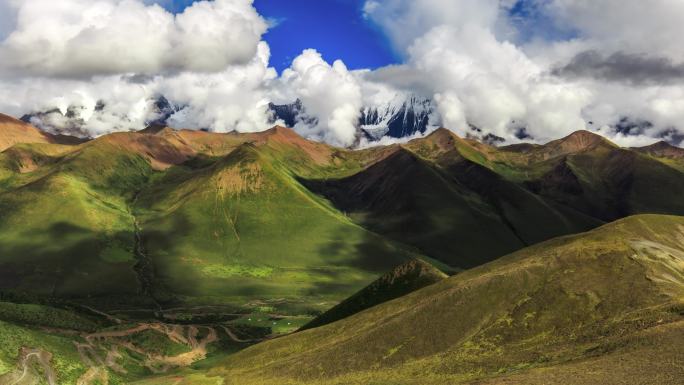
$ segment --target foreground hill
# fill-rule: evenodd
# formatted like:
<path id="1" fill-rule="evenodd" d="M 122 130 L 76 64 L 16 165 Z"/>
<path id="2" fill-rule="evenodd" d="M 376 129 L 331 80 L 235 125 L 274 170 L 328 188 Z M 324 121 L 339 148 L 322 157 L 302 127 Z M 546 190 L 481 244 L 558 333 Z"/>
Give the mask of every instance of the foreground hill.
<path id="1" fill-rule="evenodd" d="M 335 323 L 257 345 L 235 355 L 209 372 L 205 378 L 220 377 L 228 384 L 357 384 L 380 383 L 405 384 L 436 384 L 470 382 L 479 378 L 482 383 L 549 383 L 583 384 L 598 383 L 641 383 L 676 384 L 682 377 L 684 330 L 684 217 L 646 215 L 627 218 L 584 234 L 560 238 L 525 249 L 483 266 L 460 274 L 399 299 L 385 303 Z"/>
<path id="2" fill-rule="evenodd" d="M 483 266 L 446 279 L 425 262 L 413 261 L 398 268 L 369 287 L 378 290 L 360 299 L 376 298 L 387 290 L 396 293 L 416 282 L 436 282 L 420 290 L 362 311 L 337 322 L 257 344 L 239 353 L 234 352 L 256 342 L 233 324 L 215 320 L 198 323 L 170 324 L 153 320 L 127 321 L 85 307 L 28 305 L 0 302 L 0 383 L 187 385 L 218 384 L 426 384 L 465 383 L 498 384 L 514 383 L 535 384 L 559 383 L 568 384 L 678 384 L 682 374 L 684 323 L 684 217 L 646 215 L 627 218 L 584 234 L 560 238 L 525 249 Z M 358 303 L 353 297 L 346 303 Z"/>

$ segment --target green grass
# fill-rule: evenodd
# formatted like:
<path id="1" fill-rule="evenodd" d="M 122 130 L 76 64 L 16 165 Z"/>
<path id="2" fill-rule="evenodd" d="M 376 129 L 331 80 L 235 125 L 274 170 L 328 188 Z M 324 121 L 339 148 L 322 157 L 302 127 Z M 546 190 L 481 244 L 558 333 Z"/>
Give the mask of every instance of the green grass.
<path id="1" fill-rule="evenodd" d="M 47 334 L 39 331 L 5 322 L 0 321 L 0 356 L 0 376 L 6 374 L 15 368 L 15 363 L 18 358 L 21 347 L 30 347 L 34 349 L 42 349 L 53 354 L 52 365 L 57 374 L 59 383 L 68 384 L 75 384 L 77 379 L 87 370 L 86 366 L 82 363 L 74 346 L 71 338 Z"/>
<path id="2" fill-rule="evenodd" d="M 130 342 L 137 347 L 151 353 L 167 357 L 179 355 L 190 351 L 192 349 L 189 346 L 171 341 L 167 336 L 157 331 L 148 330 L 135 334 L 130 338 Z"/>
<path id="3" fill-rule="evenodd" d="M 363 289 L 305 325 L 305 329 L 317 327 L 337 321 L 350 316 L 377 305 L 405 295 L 441 281 L 448 276 L 424 260 L 411 260 L 397 267 L 384 275 Z"/>
<path id="4" fill-rule="evenodd" d="M 44 295 L 81 296 L 107 294 L 126 288 L 124 292 L 135 293 L 137 285 L 131 255 L 133 239 L 132 218 L 126 211 L 122 201 L 115 197 L 94 192 L 83 179 L 67 174 L 54 174 L 17 190 L 3 194 L 0 201 L 0 264 L 6 274 L 15 276 L 18 281 L 8 277 L 0 286 L 5 290 L 28 291 Z M 17 261 L 22 261 L 22 265 L 17 265 Z"/>
<path id="5" fill-rule="evenodd" d="M 78 315 L 72 311 L 55 308 L 47 306 L 31 304 L 17 304 L 6 302 L 0 302 L 0 320 L 20 325 L 41 326 L 61 329 L 87 331 L 94 331 L 99 325 L 88 318 Z"/>

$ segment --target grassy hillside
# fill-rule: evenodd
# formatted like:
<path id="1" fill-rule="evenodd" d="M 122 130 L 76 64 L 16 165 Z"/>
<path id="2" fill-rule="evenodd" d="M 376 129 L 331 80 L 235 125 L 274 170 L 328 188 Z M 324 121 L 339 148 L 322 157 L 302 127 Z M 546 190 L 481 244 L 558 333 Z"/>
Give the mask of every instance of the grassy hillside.
<path id="1" fill-rule="evenodd" d="M 335 323 L 257 345 L 229 358 L 206 375 L 222 377 L 225 383 L 246 384 L 366 384 L 370 383 L 415 384 L 434 384 L 470 382 L 478 378 L 487 383 L 505 382 L 506 375 L 524 382 L 544 383 L 543 378 L 559 378 L 565 383 L 656 383 L 676 383 L 683 373 L 679 363 L 684 352 L 677 344 L 658 349 L 659 345 L 670 338 L 681 341 L 684 326 L 684 218 L 647 215 L 628 218 L 587 233 L 557 239 L 524 249 L 489 264 L 460 274 L 407 296 L 375 307 Z M 633 369 L 623 364 L 615 365 L 610 372 L 600 369 L 596 376 L 572 376 L 573 372 L 622 361 L 632 363 Z"/>
<path id="2" fill-rule="evenodd" d="M 457 137 L 445 129 L 407 144 L 352 152 L 305 140 L 290 130 L 279 127 L 257 134 L 219 134 L 154 127 L 140 133 L 116 133 L 81 144 L 59 145 L 56 138 L 45 134 L 46 143 L 16 143 L 0 154 L 0 264 L 7 276 L 0 290 L 82 300 L 104 298 L 108 306 L 121 301 L 149 306 L 196 301 L 207 303 L 240 303 L 309 297 L 315 308 L 297 305 L 297 315 L 320 312 L 372 281 L 384 271 L 414 255 L 423 254 L 455 268 L 473 267 L 520 248 L 557 236 L 588 230 L 609 220 L 636 213 L 683 213 L 684 174 L 671 164 L 678 158 L 678 149 L 655 147 L 635 151 L 623 149 L 589 132 L 580 132 L 546 145 L 519 145 L 500 149 Z M 28 125 L 21 125 L 29 134 L 43 134 Z"/>
<path id="3" fill-rule="evenodd" d="M 411 142 L 404 148 L 395 148 L 393 152 L 356 174 L 341 179 L 331 178 L 304 181 L 306 186 L 330 200 L 337 208 L 351 215 L 358 223 L 381 234 L 416 247 L 428 255 L 452 266 L 463 268 L 477 266 L 499 256 L 556 236 L 585 231 L 600 225 L 602 221 L 551 200 L 546 200 L 525 189 L 523 185 L 510 181 L 486 166 L 483 147 L 471 144 L 442 129 L 425 138 Z"/>
<path id="4" fill-rule="evenodd" d="M 159 298 L 167 293 L 185 300 L 217 302 L 282 298 L 291 299 L 313 297 L 325 300 L 340 299 L 366 284 L 383 272 L 409 258 L 410 254 L 360 227 L 304 188 L 281 163 L 282 159 L 267 147 L 244 144 L 224 158 L 198 169 L 176 170 L 165 175 L 140 193 L 135 204 L 135 213 L 139 217 L 145 251 L 154 266 Z"/>
<path id="5" fill-rule="evenodd" d="M 135 271 L 136 259 L 134 252 L 134 219 L 129 210 L 128 201 L 133 191 L 145 183 L 153 172 L 152 163 L 138 152 L 117 140 L 117 136 L 110 136 L 75 147 L 44 163 L 42 167 L 15 178 L 12 188 L 0 193 L 0 265 L 7 278 L 2 280 L 0 287 L 3 291 L 37 294 L 47 297 L 76 298 L 97 297 L 129 297 L 139 292 L 139 280 Z M 17 149 L 13 147 L 5 151 L 4 155 Z"/>
<path id="6" fill-rule="evenodd" d="M 416 246 L 429 255 L 453 266 L 463 267 L 476 265 L 481 262 L 523 247 L 524 243 L 515 235 L 479 197 L 449 182 L 438 170 L 405 150 L 398 151 L 356 175 L 341 180 L 311 181 L 304 183 L 311 189 L 331 200 L 337 208 L 352 215 L 356 221 L 385 236 Z"/>
<path id="7" fill-rule="evenodd" d="M 446 279 L 447 275 L 425 261 L 413 259 L 397 267 L 379 278 L 371 284 L 317 317 L 299 330 L 305 330 L 328 324 L 350 316 L 372 307 L 396 298 L 403 296 L 427 286 L 431 285 Z"/>
<path id="8" fill-rule="evenodd" d="M 632 148 L 632 150 L 645 154 L 682 172 L 684 172 L 684 149 L 671 145 L 663 140 L 654 144 L 648 146 L 637 148 Z"/>
<path id="9" fill-rule="evenodd" d="M 152 306 L 188 301 L 241 303 L 307 296 L 320 305 L 310 309 L 298 308 L 297 313 L 320 312 L 375 279 L 381 273 L 412 256 L 422 254 L 456 268 L 473 267 L 520 248 L 557 236 L 587 230 L 613 219 L 636 213 L 684 213 L 684 203 L 678 198 L 684 191 L 684 174 L 666 161 L 676 159 L 677 150 L 657 148 L 638 151 L 624 149 L 585 131 L 548 144 L 497 148 L 459 138 L 444 129 L 405 145 L 350 151 L 308 141 L 288 129 L 277 128 L 258 134 L 219 134 L 155 127 L 140 133 L 117 133 L 79 144 L 57 144 L 59 139 L 14 121 L 10 122 L 31 134 L 20 140 L 32 142 L 35 134 L 47 139 L 41 143 L 18 143 L 10 130 L 2 133 L 12 145 L 0 154 L 0 265 L 7 276 L 0 290 L 82 300 L 103 298 L 108 305 L 118 303 L 110 298 Z"/>
<path id="10" fill-rule="evenodd" d="M 367 284 L 384 271 L 418 254 L 406 251 L 355 224 L 305 188 L 295 178 L 294 172 L 323 175 L 347 164 L 357 170 L 359 162 L 336 158 L 332 147 L 307 141 L 287 129 L 275 129 L 265 133 L 240 136 L 163 130 L 151 133 L 123 133 L 109 135 L 78 146 L 38 145 L 16 145 L 1 153 L 7 176 L 4 193 L 0 189 L 0 265 L 7 277 L 0 285 L 0 290 L 98 303 L 108 306 L 128 303 L 154 307 L 162 303 L 228 303 L 242 305 L 285 298 L 319 305 L 284 309 L 301 315 L 321 311 Z"/>
<path id="11" fill-rule="evenodd" d="M 282 127 L 256 134 L 221 134 L 153 127 L 140 133 L 118 133 L 85 142 L 48 135 L 28 125 L 0 116 L 0 299 L 0 319 L 0 383 L 96 383 L 127 384 L 151 375 L 173 375 L 154 379 L 149 383 L 248 383 L 403 384 L 420 377 L 420 385 L 462 381 L 543 383 L 546 375 L 561 382 L 590 381 L 585 372 L 596 373 L 598 383 L 608 378 L 603 364 L 620 368 L 618 379 L 635 378 L 665 383 L 676 374 L 682 351 L 662 346 L 662 341 L 681 339 L 684 224 L 679 217 L 643 216 L 626 219 L 585 234 L 552 240 L 447 279 L 421 261 L 429 261 L 446 271 L 475 266 L 552 237 L 592 229 L 610 220 L 635 213 L 684 214 L 681 150 L 661 145 L 626 150 L 588 132 L 580 132 L 545 145 L 520 145 L 498 148 L 458 137 L 444 129 L 407 144 L 351 151 L 309 141 Z M 227 360 L 228 355 L 273 334 L 291 333 L 328 309 L 318 322 L 326 325 L 267 342 Z M 660 349 L 659 366 L 649 365 Z M 437 281 L 414 294 L 400 295 Z"/>

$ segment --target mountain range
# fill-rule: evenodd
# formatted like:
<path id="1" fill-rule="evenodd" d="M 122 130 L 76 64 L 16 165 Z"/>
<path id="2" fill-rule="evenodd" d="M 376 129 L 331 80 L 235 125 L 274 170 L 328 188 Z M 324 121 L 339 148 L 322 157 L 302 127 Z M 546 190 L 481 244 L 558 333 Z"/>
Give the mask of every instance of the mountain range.
<path id="1" fill-rule="evenodd" d="M 384 104 L 363 107 L 358 123 L 360 135 L 371 141 L 377 141 L 384 137 L 395 138 L 403 138 L 425 133 L 430 125 L 430 117 L 434 110 L 431 100 L 414 96 L 397 95 Z M 56 108 L 28 113 L 22 116 L 21 120 L 55 134 L 63 134 L 86 138 L 92 136 L 88 130 L 89 120 L 93 116 L 107 111 L 108 107 L 104 102 L 98 102 L 92 110 L 82 105 L 72 105 L 63 110 Z M 131 127 L 139 123 L 147 125 L 167 125 L 174 114 L 183 110 L 184 106 L 173 103 L 162 95 L 146 101 L 149 114 L 141 123 L 129 116 L 118 116 L 119 124 L 127 124 Z M 273 125 L 278 122 L 291 129 L 301 122 L 308 125 L 317 123 L 317 119 L 308 115 L 300 99 L 286 105 L 269 103 L 268 107 Z M 110 127 L 119 131 L 128 131 L 126 126 Z"/>
<path id="2" fill-rule="evenodd" d="M 543 145 L 525 144 L 497 147 L 457 135 L 443 128 L 407 143 L 352 151 L 306 140 L 285 126 L 248 134 L 174 130 L 157 123 L 140 132 L 115 133 L 88 140 L 47 133 L 23 121 L 0 114 L 0 337 L 7 342 L 0 350 L 0 384 L 4 380 L 48 381 L 54 375 L 63 383 L 133 383 L 234 383 L 324 384 L 411 383 L 411 378 L 423 378 L 421 384 L 477 381 L 543 383 L 545 373 L 563 383 L 592 383 L 589 377 L 573 377 L 573 373 L 596 370 L 595 383 L 611 383 L 603 365 L 618 367 L 617 380 L 659 375 L 663 384 L 676 377 L 681 348 L 661 348 L 661 342 L 681 337 L 684 278 L 684 150 L 662 142 L 643 148 L 622 148 L 593 132 L 581 131 Z M 410 122 L 421 119 L 400 109 L 373 113 L 370 122 L 401 114 Z M 234 353 L 271 335 L 289 334 L 301 327 L 306 330 Z M 642 369 L 660 353 L 660 366 Z"/>
<path id="3" fill-rule="evenodd" d="M 377 141 L 385 137 L 392 138 L 404 138 L 425 133 L 429 127 L 431 115 L 434 109 L 431 100 L 414 96 L 407 96 L 397 95 L 386 103 L 376 106 L 367 106 L 362 109 L 358 124 L 361 134 L 370 141 Z M 300 99 L 291 104 L 277 105 L 272 103 L 268 106 L 273 116 L 272 122 L 282 121 L 287 127 L 293 127 L 301 121 L 308 124 L 315 122 L 315 119 L 308 116 Z"/>

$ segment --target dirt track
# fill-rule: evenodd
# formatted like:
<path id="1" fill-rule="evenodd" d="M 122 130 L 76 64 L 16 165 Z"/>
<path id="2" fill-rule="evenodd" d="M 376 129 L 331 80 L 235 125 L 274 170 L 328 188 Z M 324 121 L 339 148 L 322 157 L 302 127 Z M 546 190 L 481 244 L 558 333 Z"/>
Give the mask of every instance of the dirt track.
<path id="1" fill-rule="evenodd" d="M 74 343 L 83 361 L 90 369 L 78 380 L 77 385 L 89 385 L 98 381 L 103 384 L 108 384 L 108 369 L 125 375 L 126 371 L 118 362 L 122 357 L 120 349 L 127 350 L 146 357 L 141 364 L 156 374 L 162 374 L 173 368 L 189 366 L 193 363 L 206 358 L 208 345 L 218 341 L 218 334 L 214 328 L 206 326 L 190 326 L 172 325 L 161 323 L 144 323 L 128 329 L 100 332 L 84 335 L 85 343 Z M 146 351 L 140 347 L 133 344 L 128 338 L 134 335 L 149 330 L 164 334 L 172 342 L 188 346 L 191 350 L 174 356 L 164 356 Z M 208 333 L 202 338 L 198 338 L 201 329 L 205 329 Z"/>
<path id="2" fill-rule="evenodd" d="M 52 354 L 40 349 L 34 349 L 22 348 L 20 354 L 20 358 L 15 371 L 0 377 L 0 381 L 9 385 L 20 385 L 27 380 L 38 379 L 42 377 L 38 372 L 31 368 L 31 361 L 34 360 L 40 365 L 43 371 L 44 379 L 48 385 L 56 385 L 56 375 L 50 362 L 52 359 Z"/>

